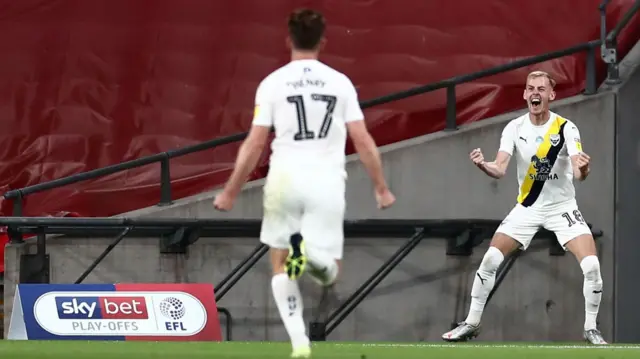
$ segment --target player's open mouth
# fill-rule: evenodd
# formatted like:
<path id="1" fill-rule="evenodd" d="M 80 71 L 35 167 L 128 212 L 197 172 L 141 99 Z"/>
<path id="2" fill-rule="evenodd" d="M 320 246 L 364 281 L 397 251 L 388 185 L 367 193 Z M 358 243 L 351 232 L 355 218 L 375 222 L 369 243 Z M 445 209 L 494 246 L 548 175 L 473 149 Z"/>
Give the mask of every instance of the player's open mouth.
<path id="1" fill-rule="evenodd" d="M 532 106 L 532 107 L 537 108 L 541 103 L 541 99 L 537 98 L 533 98 L 533 100 L 532 98 L 530 102 Z"/>

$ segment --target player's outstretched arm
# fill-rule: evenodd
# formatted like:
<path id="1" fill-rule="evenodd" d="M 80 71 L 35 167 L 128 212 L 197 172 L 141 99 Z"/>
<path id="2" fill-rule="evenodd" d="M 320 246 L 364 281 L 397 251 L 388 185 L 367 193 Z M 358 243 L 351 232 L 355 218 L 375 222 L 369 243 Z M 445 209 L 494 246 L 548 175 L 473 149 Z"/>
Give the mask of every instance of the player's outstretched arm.
<path id="1" fill-rule="evenodd" d="M 347 131 L 361 160 L 374 184 L 376 201 L 379 209 L 389 208 L 395 201 L 395 197 L 388 188 L 384 175 L 379 151 L 374 141 L 366 127 L 363 114 L 358 101 L 357 91 L 349 79 L 345 77 L 346 101 L 346 110 L 344 115 Z"/>
<path id="2" fill-rule="evenodd" d="M 360 120 L 346 123 L 347 127 L 348 133 L 361 160 L 374 184 L 376 192 L 381 192 L 387 190 L 388 188 L 383 172 L 380 154 L 376 145 L 375 142 L 366 128 L 365 121 Z"/>
<path id="3" fill-rule="evenodd" d="M 254 115 L 251 128 L 247 137 L 243 142 L 238 153 L 233 171 L 223 190 L 214 200 L 214 207 L 219 210 L 224 211 L 228 211 L 232 209 L 234 202 L 242 187 L 247 180 L 249 175 L 255 168 L 265 146 L 273 124 L 272 108 L 270 96 L 274 92 L 269 90 L 269 83 L 264 79 L 257 88 L 255 102 Z"/>
<path id="4" fill-rule="evenodd" d="M 374 184 L 376 201 L 379 209 L 384 209 L 392 206 L 396 199 L 389 189 L 385 180 L 380 155 L 375 142 L 367 130 L 364 120 L 347 121 L 347 128 L 349 135 L 353 142 L 356 150 L 360 156 L 360 158 Z"/>
<path id="5" fill-rule="evenodd" d="M 492 178 L 499 179 L 503 177 L 506 173 L 511 156 L 511 155 L 506 152 L 502 151 L 498 151 L 495 160 L 491 162 L 486 162 L 480 149 L 478 148 L 473 150 L 470 154 L 470 158 L 475 165 L 486 174 Z"/>
<path id="6" fill-rule="evenodd" d="M 493 162 L 486 162 L 480 148 L 474 149 L 470 154 L 470 158 L 475 165 L 486 174 L 491 177 L 497 179 L 504 177 L 511 157 L 515 149 L 515 139 L 517 138 L 515 122 L 514 121 L 510 121 L 503 130 L 501 136 L 499 149 Z"/>
<path id="7" fill-rule="evenodd" d="M 270 131 L 269 127 L 253 125 L 247 137 L 240 147 L 235 164 L 234 169 L 228 181 L 225 186 L 224 191 L 234 197 L 240 192 L 242 187 L 248 178 L 249 174 L 254 170 L 267 142 Z"/>

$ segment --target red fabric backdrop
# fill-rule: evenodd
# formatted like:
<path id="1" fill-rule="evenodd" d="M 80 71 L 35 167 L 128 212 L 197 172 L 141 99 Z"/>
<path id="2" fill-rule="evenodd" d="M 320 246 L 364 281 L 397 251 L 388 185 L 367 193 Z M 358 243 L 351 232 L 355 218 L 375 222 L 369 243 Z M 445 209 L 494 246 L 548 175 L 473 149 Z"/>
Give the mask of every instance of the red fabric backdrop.
<path id="1" fill-rule="evenodd" d="M 598 0 L 540 0 L 533 2 L 490 0 L 376 0 L 318 0 L 314 1 L 266 0 L 207 1 L 203 0 L 1 0 L 0 5 L 0 45 L 0 191 L 14 189 L 247 130 L 250 123 L 255 87 L 265 75 L 288 61 L 284 44 L 286 15 L 296 6 L 314 6 L 325 13 L 329 23 L 328 46 L 321 60 L 348 74 L 357 86 L 363 100 L 597 39 L 599 29 Z M 58 215 L 62 211 L 72 211 L 84 216 L 108 216 L 151 205 L 159 200 L 159 165 L 152 165 L 27 197 L 25 215 Z M 367 121 L 378 143 L 383 145 L 443 129 L 445 114 L 445 92 L 439 91 L 366 110 Z M 463 124 L 524 106 L 521 95 L 525 75 L 532 67 L 458 86 L 458 123 Z M 238 147 L 237 143 L 171 161 L 174 198 L 192 195 L 219 185 L 227 178 Z M 585 80 L 585 54 L 581 54 L 535 66 L 553 73 L 558 80 L 560 97 L 581 93 Z M 613 0 L 608 11 L 609 24 L 614 25 L 634 1 Z M 620 40 L 623 55 L 640 36 L 637 19 Z M 0 208 L 3 215 L 11 214 L 11 203 L 3 199 Z M 253 177 L 265 175 L 264 164 Z"/>

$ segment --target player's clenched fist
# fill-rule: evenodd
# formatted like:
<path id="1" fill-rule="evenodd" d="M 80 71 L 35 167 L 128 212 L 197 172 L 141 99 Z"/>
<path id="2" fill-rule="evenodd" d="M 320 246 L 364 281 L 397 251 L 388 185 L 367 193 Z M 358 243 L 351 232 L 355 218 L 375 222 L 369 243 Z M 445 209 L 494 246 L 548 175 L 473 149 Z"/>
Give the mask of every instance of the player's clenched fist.
<path id="1" fill-rule="evenodd" d="M 470 158 L 475 165 L 481 165 L 483 162 L 484 164 L 484 158 L 482 152 L 480 148 L 475 148 L 470 154 Z"/>
<path id="2" fill-rule="evenodd" d="M 583 170 L 588 167 L 590 162 L 590 158 L 586 153 L 582 152 L 580 152 L 576 160 L 576 164 L 578 168 L 578 169 Z"/>
<path id="3" fill-rule="evenodd" d="M 375 197 L 378 205 L 378 209 L 385 209 L 391 207 L 396 200 L 395 196 L 392 193 L 389 189 L 383 189 L 385 190 L 375 191 Z"/>

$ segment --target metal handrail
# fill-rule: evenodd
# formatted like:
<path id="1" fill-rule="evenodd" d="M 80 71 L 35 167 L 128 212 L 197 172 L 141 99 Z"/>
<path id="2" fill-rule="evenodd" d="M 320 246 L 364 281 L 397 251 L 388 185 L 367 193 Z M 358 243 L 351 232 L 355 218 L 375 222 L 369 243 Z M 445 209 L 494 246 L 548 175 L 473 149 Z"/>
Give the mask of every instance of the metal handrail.
<path id="1" fill-rule="evenodd" d="M 640 0 L 638 0 L 631 6 L 630 10 L 626 12 L 618 23 L 608 35 L 606 32 L 606 8 L 610 0 L 603 0 L 599 8 L 600 12 L 601 24 L 600 51 L 603 62 L 607 64 L 607 77 L 605 81 L 606 84 L 613 85 L 621 83 L 621 80 L 619 76 L 619 71 L 617 51 L 617 38 L 623 28 L 625 28 L 639 9 L 640 11 Z"/>
<path id="2" fill-rule="evenodd" d="M 627 11 L 615 28 L 605 37 L 560 50 L 522 59 L 465 75 L 458 76 L 391 94 L 360 102 L 361 108 L 365 109 L 371 107 L 442 89 L 447 89 L 446 122 L 446 130 L 456 130 L 456 94 L 455 87 L 461 84 L 543 62 L 587 51 L 585 95 L 595 94 L 597 90 L 596 76 L 595 49 L 606 45 L 608 49 L 615 48 L 616 38 L 640 9 L 640 0 L 637 0 L 635 4 Z M 248 133 L 244 132 L 157 154 L 45 182 L 6 192 L 4 198 L 14 200 L 13 216 L 22 216 L 23 198 L 31 194 L 76 183 L 159 162 L 161 166 L 161 197 L 158 206 L 172 204 L 171 194 L 170 159 L 240 141 L 246 138 Z M 608 83 L 616 83 L 617 69 L 617 58 L 613 57 L 613 64 L 602 49 L 601 57 L 609 64 Z M 600 7 L 601 12 L 606 7 L 608 0 L 604 0 Z"/>

